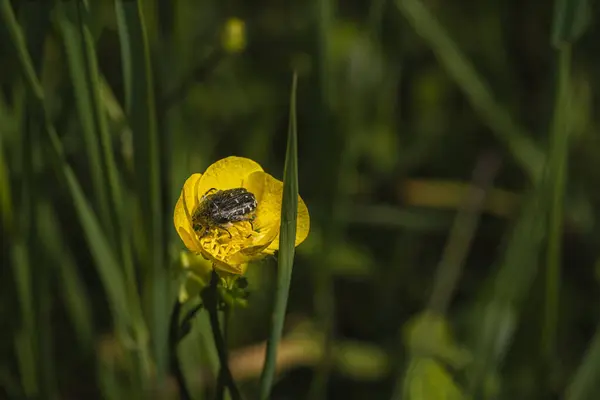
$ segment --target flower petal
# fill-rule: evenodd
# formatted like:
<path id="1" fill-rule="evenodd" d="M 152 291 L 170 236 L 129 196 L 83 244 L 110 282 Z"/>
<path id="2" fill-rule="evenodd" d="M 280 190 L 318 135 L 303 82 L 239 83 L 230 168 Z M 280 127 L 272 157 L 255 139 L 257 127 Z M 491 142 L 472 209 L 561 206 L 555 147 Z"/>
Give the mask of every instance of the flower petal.
<path id="1" fill-rule="evenodd" d="M 283 193 L 283 182 L 276 179 L 267 173 L 261 171 L 252 173 L 244 182 L 244 187 L 254 194 L 257 199 L 258 205 L 256 212 L 256 218 L 253 223 L 256 230 L 264 234 L 264 240 L 271 242 L 265 251 L 271 253 L 279 248 L 279 237 L 281 206 Z M 295 246 L 297 246 L 305 240 L 308 235 L 310 227 L 310 220 L 308 210 L 305 204 L 300 196 L 298 196 L 298 204 L 297 227 Z"/>
<path id="2" fill-rule="evenodd" d="M 190 233 L 192 229 L 187 215 L 189 212 L 190 216 L 196 204 L 196 197 L 194 194 L 194 190 L 202 175 L 199 173 L 195 173 L 188 178 L 184 184 L 183 188 L 174 210 L 174 225 L 177 232 L 188 249 L 192 251 L 198 251 L 197 247 Z M 188 208 L 187 213 L 184 206 L 184 201 L 183 196 L 185 192 L 185 204 Z"/>
<path id="3" fill-rule="evenodd" d="M 304 202 L 299 195 L 298 204 L 298 212 L 297 217 L 296 230 L 295 247 L 299 246 L 307 237 L 310 230 L 310 218 L 308 210 Z M 279 249 L 279 234 L 278 234 L 271 243 L 265 250 L 264 252 L 268 254 L 272 254 Z"/>
<path id="4" fill-rule="evenodd" d="M 207 168 L 200 181 L 198 187 L 198 198 L 202 197 L 206 192 L 213 188 L 223 190 L 242 187 L 242 183 L 247 176 L 256 171 L 263 171 L 262 167 L 253 160 L 247 158 L 231 156 L 215 162 Z"/>
<path id="5" fill-rule="evenodd" d="M 180 237 L 184 243 L 187 248 L 191 251 L 197 253 L 200 251 L 196 242 L 193 240 L 192 235 L 189 231 L 182 227 L 180 227 L 177 231 Z"/>

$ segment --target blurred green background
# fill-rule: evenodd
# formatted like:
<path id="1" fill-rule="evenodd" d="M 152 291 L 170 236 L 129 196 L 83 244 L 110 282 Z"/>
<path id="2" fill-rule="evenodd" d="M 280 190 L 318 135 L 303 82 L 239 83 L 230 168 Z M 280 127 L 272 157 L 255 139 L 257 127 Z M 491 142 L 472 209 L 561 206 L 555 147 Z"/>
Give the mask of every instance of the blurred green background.
<path id="1" fill-rule="evenodd" d="M 169 314 L 190 259 L 172 225 L 173 209 L 186 177 L 231 154 L 251 158 L 279 180 L 283 177 L 292 73 L 298 73 L 297 109 L 299 188 L 311 214 L 311 233 L 296 252 L 284 337 L 280 343 L 273 399 L 600 399 L 599 250 L 600 162 L 599 112 L 600 67 L 598 2 L 579 0 L 536 1 L 314 0 L 304 2 L 183 0 L 0 1 L 0 205 L 2 221 L 2 264 L 0 283 L 0 397 L 20 399 L 112 399 L 179 398 L 169 368 L 167 343 Z M 230 366 L 246 399 L 257 398 L 264 343 L 269 334 L 277 261 L 269 257 L 248 269 L 249 306 L 234 310 L 229 330 Z M 217 361 L 206 315 L 201 311 L 178 351 L 193 398 L 212 398 Z"/>

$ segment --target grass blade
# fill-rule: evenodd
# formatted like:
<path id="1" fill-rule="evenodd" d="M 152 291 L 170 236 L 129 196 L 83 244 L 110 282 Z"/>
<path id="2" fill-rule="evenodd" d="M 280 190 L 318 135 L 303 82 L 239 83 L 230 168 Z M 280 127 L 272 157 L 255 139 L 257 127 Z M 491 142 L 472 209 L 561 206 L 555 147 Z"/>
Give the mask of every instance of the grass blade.
<path id="1" fill-rule="evenodd" d="M 3 21 L 15 48 L 19 62 L 22 66 L 24 75 L 30 89 L 36 99 L 43 100 L 44 96 L 42 85 L 37 78 L 33 63 L 27 49 L 24 35 L 20 28 L 16 19 L 11 5 L 10 0 L 0 0 L 0 11 Z"/>
<path id="2" fill-rule="evenodd" d="M 481 317 L 476 319 L 474 355 L 475 362 L 470 366 L 469 382 L 471 395 L 478 396 L 482 389 L 484 380 L 497 371 L 502 363 L 513 338 L 518 320 L 518 312 L 531 288 L 539 266 L 539 256 L 547 228 L 547 209 L 545 201 L 547 192 L 546 184 L 533 189 L 509 238 L 504 257 L 500 261 L 499 268 L 490 285 L 484 285 L 483 294 L 486 302 Z"/>
<path id="3" fill-rule="evenodd" d="M 72 168 L 66 161 L 64 150 L 57 134 L 49 119 L 47 111 L 44 107 L 44 97 L 40 82 L 35 73 L 30 56 L 25 45 L 22 32 L 15 19 L 8 0 L 2 0 L 0 11 L 10 33 L 21 68 L 24 72 L 29 89 L 35 96 L 40 106 L 44 111 L 45 127 L 50 143 L 50 148 L 59 174 L 65 181 L 95 264 L 107 295 L 109 306 L 112 313 L 116 328 L 122 339 L 131 339 L 129 328 L 134 327 L 136 335 L 135 341 L 144 372 L 149 372 L 150 364 L 145 345 L 145 335 L 143 322 L 139 309 L 129 304 L 124 277 L 114 253 L 91 206 L 87 200 L 79 182 Z"/>
<path id="4" fill-rule="evenodd" d="M 43 302 L 39 300 L 47 294 L 48 285 L 41 276 L 45 273 L 45 266 L 36 274 L 34 270 L 31 255 L 37 244 L 35 217 L 36 200 L 38 196 L 35 181 L 33 163 L 34 150 L 40 130 L 40 125 L 36 118 L 39 114 L 40 107 L 38 100 L 43 100 L 43 90 L 35 74 L 40 65 L 42 57 L 42 45 L 48 19 L 48 8 L 39 10 L 35 13 L 27 6 L 22 10 L 26 21 L 32 28 L 27 38 L 19 26 L 9 1 L 1 1 L 0 12 L 24 72 L 26 80 L 29 84 L 30 90 L 22 102 L 25 111 L 19 149 L 21 166 L 19 206 L 17 210 L 18 215 L 13 233 L 14 241 L 11 254 L 13 271 L 20 314 L 20 328 L 14 339 L 15 352 L 22 385 L 26 395 L 36 397 L 42 391 L 50 398 L 54 396 L 53 376 L 52 371 L 48 368 L 49 362 L 44 356 L 50 348 L 50 343 L 46 339 L 49 335 L 48 325 L 43 323 L 42 308 Z M 29 48 L 33 51 L 35 58 L 31 57 Z"/>
<path id="5" fill-rule="evenodd" d="M 555 8 L 553 26 L 552 41 L 555 46 L 559 46 L 564 43 L 573 43 L 578 37 L 582 35 L 591 20 L 590 4 L 589 0 L 555 0 Z"/>
<path id="6" fill-rule="evenodd" d="M 600 392 L 600 382 L 597 377 L 600 376 L 600 326 L 596 331 L 595 335 L 587 351 L 581 364 L 577 370 L 567 390 L 564 400 L 588 400 L 597 399 Z"/>
<path id="7" fill-rule="evenodd" d="M 296 225 L 298 204 L 298 174 L 297 141 L 296 102 L 297 76 L 294 72 L 292 84 L 290 104 L 290 118 L 283 181 L 283 192 L 281 216 L 281 223 L 278 262 L 278 274 L 271 328 L 260 385 L 260 399 L 265 400 L 269 398 L 275 373 L 277 349 L 282 336 L 292 273 L 295 250 Z"/>
<path id="8" fill-rule="evenodd" d="M 466 195 L 462 206 L 458 211 L 453 225 L 450 231 L 446 245 L 435 275 L 433 288 L 429 303 L 429 309 L 442 314 L 446 313 L 453 293 L 463 270 L 466 258 L 474 239 L 480 220 L 483 207 L 487 196 L 500 167 L 500 161 L 494 153 L 481 156 L 475 168 L 472 179 L 472 186 Z"/>
<path id="9" fill-rule="evenodd" d="M 568 113 L 570 108 L 570 79 L 571 45 L 564 43 L 559 49 L 557 55 L 557 86 L 551 136 L 551 142 L 549 158 L 549 179 L 551 186 L 549 225 L 546 259 L 546 284 L 544 321 L 542 337 L 542 354 L 548 361 L 553 356 L 557 333 L 558 325 L 560 266 L 562 259 L 562 248 L 564 209 L 564 198 L 566 194 L 566 186 L 569 143 L 569 118 Z"/>
<path id="10" fill-rule="evenodd" d="M 58 23 L 64 44 L 80 122 L 83 136 L 96 206 L 104 226 L 104 231 L 114 239 L 116 216 L 114 216 L 115 208 L 109 206 L 109 199 L 107 191 L 108 183 L 102 156 L 99 139 L 102 135 L 103 121 L 103 115 L 98 106 L 98 93 L 95 84 L 98 74 L 94 50 L 90 43 L 91 39 L 89 32 L 83 22 L 80 7 L 84 7 L 79 0 L 72 2 L 60 2 L 57 9 Z"/>
<path id="11" fill-rule="evenodd" d="M 26 105 L 23 138 L 23 161 L 27 163 L 24 189 L 23 198 L 30 197 L 23 203 L 30 209 L 25 211 L 31 219 L 22 226 L 23 232 L 26 237 L 30 271 L 31 275 L 31 287 L 35 309 L 35 330 L 31 331 L 31 339 L 36 341 L 37 355 L 37 365 L 39 376 L 40 391 L 48 399 L 57 399 L 57 381 L 53 339 L 54 331 L 51 324 L 52 284 L 52 272 L 48 263 L 40 262 L 39 256 L 31 256 L 38 253 L 35 249 L 42 247 L 40 231 L 38 224 L 39 218 L 39 208 L 46 192 L 39 189 L 38 177 L 34 172 L 33 158 L 40 149 L 39 144 L 43 129 L 43 118 L 40 118 L 42 108 L 33 95 L 29 92 L 26 98 Z M 41 74 L 44 58 L 44 44 L 50 25 L 51 4 L 45 4 L 39 6 L 27 4 L 19 9 L 24 34 L 26 38 L 27 46 L 36 74 Z"/>
<path id="12" fill-rule="evenodd" d="M 57 162 L 57 167 L 65 180 L 91 252 L 97 267 L 100 278 L 107 294 L 109 306 L 113 316 L 117 332 L 121 340 L 134 344 L 138 361 L 139 361 L 142 385 L 146 383 L 146 379 L 150 376 L 151 363 L 147 349 L 147 343 L 148 339 L 145 325 L 139 305 L 126 289 L 126 280 L 122 270 L 119 266 L 117 259 L 108 241 L 104 235 L 96 216 L 87 201 L 73 170 L 64 159 L 64 152 L 54 129 L 48 125 L 48 132 L 53 152 Z M 132 332 L 136 337 L 130 337 Z"/>
<path id="13" fill-rule="evenodd" d="M 16 333 L 15 342 L 15 350 L 21 381 L 24 391 L 27 396 L 35 397 L 39 395 L 39 372 L 38 363 L 36 358 L 37 348 L 33 334 L 36 332 L 35 325 L 36 320 L 34 306 L 32 300 L 34 297 L 31 292 L 32 285 L 31 266 L 29 255 L 26 245 L 21 241 L 14 241 L 12 252 L 12 259 L 13 273 L 15 277 L 17 293 L 20 305 L 20 311 L 22 318 L 22 325 L 20 331 Z"/>
<path id="14" fill-rule="evenodd" d="M 335 44 L 333 32 L 337 23 L 338 3 L 332 0 L 316 0 L 315 7 L 316 28 L 315 35 L 318 56 L 317 71 L 317 79 L 318 101 L 316 117 L 316 123 L 322 133 L 318 148 L 318 161 L 315 165 L 325 176 L 324 181 L 338 183 L 330 185 L 321 194 L 321 201 L 327 205 L 328 217 L 320 222 L 326 227 L 317 258 L 325 261 L 330 248 L 339 244 L 343 207 L 337 207 L 337 201 L 344 198 L 346 176 L 340 173 L 346 166 L 351 165 L 352 158 L 349 154 L 349 139 L 342 137 L 339 133 L 334 111 L 337 98 L 336 94 L 339 90 L 336 77 L 334 52 Z M 323 333 L 322 340 L 323 351 L 320 359 L 315 368 L 315 373 L 309 388 L 308 398 L 323 399 L 333 367 L 333 348 L 335 311 L 335 303 L 333 285 L 333 275 L 330 268 L 314 268 L 313 277 L 315 286 L 314 301 L 317 306 L 315 315 L 319 328 Z M 336 154 L 338 168 L 331 168 L 331 154 Z"/>
<path id="15" fill-rule="evenodd" d="M 540 178 L 545 160 L 544 154 L 534 143 L 530 138 L 531 137 L 522 127 L 515 123 L 509 114 L 495 101 L 489 88 L 474 67 L 461 52 L 457 45 L 435 18 L 419 0 L 395 0 L 396 5 L 418 34 L 426 41 L 447 71 L 453 78 L 465 94 L 472 106 L 479 114 L 491 131 L 495 133 L 498 139 L 506 145 L 516 160 L 534 181 Z"/>
<path id="16" fill-rule="evenodd" d="M 86 352 L 93 348 L 93 323 L 92 319 L 93 313 L 87 292 L 74 260 L 72 251 L 65 244 L 61 229 L 61 225 L 52 206 L 44 201 L 40 206 L 38 221 L 40 234 L 47 252 L 49 261 L 51 261 L 55 269 L 52 273 L 57 276 L 61 295 L 67 311 L 72 322 L 82 352 Z"/>
<path id="17" fill-rule="evenodd" d="M 145 256 L 143 261 L 148 264 L 150 273 L 146 276 L 145 287 L 150 300 L 146 304 L 151 322 L 154 352 L 159 380 L 164 378 L 168 367 L 167 352 L 167 341 L 169 321 L 169 304 L 167 271 L 162 219 L 161 176 L 158 133 L 156 120 L 154 90 L 150 53 L 145 21 L 140 2 L 116 0 L 115 5 L 120 39 L 125 87 L 126 109 L 133 135 L 135 180 L 141 214 L 142 229 L 138 232 L 146 232 L 145 243 L 145 252 L 150 256 Z"/>
<path id="18" fill-rule="evenodd" d="M 98 272 L 108 296 L 109 305 L 115 317 L 115 321 L 118 327 L 123 329 L 131 325 L 132 314 L 128 306 L 128 298 L 126 294 L 124 277 L 113 250 L 103 232 L 99 222 L 84 194 L 72 168 L 65 161 L 61 144 L 55 132 L 50 127 L 49 131 L 53 152 L 57 159 L 58 167 L 64 178 L 72 198 L 75 210 L 79 218 L 92 255 L 98 267 Z"/>

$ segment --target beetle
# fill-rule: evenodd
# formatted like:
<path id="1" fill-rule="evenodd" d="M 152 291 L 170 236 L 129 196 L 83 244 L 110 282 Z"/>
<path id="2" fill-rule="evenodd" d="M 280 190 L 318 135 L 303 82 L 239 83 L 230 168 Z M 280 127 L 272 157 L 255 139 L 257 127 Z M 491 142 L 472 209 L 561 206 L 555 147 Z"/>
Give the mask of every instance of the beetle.
<path id="1" fill-rule="evenodd" d="M 234 222 L 248 221 L 254 230 L 252 222 L 255 218 L 255 211 L 257 207 L 257 200 L 253 193 L 244 188 L 235 188 L 224 190 L 218 190 L 212 187 L 201 197 L 200 202 L 194 211 L 192 217 L 192 225 L 194 230 L 200 237 L 204 236 L 210 228 L 215 227 L 225 230 L 229 235 L 231 239 L 233 237 L 227 228 L 232 226 Z"/>

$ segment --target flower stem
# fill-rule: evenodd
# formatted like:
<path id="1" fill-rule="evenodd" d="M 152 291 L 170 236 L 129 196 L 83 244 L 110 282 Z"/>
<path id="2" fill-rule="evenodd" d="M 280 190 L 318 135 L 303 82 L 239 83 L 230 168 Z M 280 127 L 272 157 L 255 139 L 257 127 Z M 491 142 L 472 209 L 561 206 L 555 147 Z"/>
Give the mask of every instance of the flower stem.
<path id="1" fill-rule="evenodd" d="M 181 304 L 177 299 L 174 304 L 171 314 L 170 320 L 169 339 L 170 363 L 172 375 L 174 375 L 178 385 L 180 396 L 182 400 L 191 400 L 191 397 L 186 385 L 184 375 L 180 365 L 177 349 L 180 337 L 180 331 L 179 320 L 181 308 Z"/>
<path id="2" fill-rule="evenodd" d="M 218 381 L 217 393 L 222 395 L 223 391 L 219 390 L 219 386 L 225 385 L 229 390 L 232 400 L 241 400 L 241 396 L 229 368 L 228 359 L 227 348 L 221 331 L 218 314 L 218 297 L 217 286 L 219 279 L 218 274 L 213 269 L 210 285 L 203 291 L 202 296 L 203 302 L 209 314 L 211 328 L 220 363 L 220 371 Z"/>
<path id="3" fill-rule="evenodd" d="M 217 400 L 224 400 L 224 395 L 226 384 L 225 376 L 224 373 L 223 368 L 221 368 L 218 375 L 216 396 L 215 396 Z M 229 308 L 230 307 L 226 306 L 223 311 L 223 319 L 222 323 L 223 327 L 222 330 L 223 338 L 223 342 L 227 345 L 228 337 L 228 328 L 229 312 Z"/>

